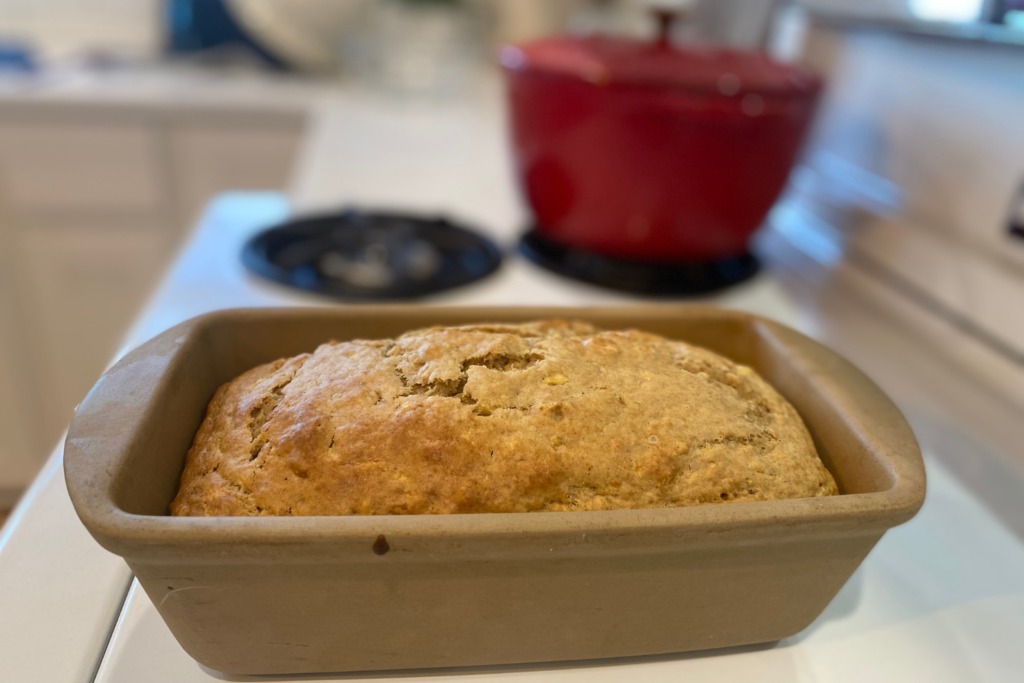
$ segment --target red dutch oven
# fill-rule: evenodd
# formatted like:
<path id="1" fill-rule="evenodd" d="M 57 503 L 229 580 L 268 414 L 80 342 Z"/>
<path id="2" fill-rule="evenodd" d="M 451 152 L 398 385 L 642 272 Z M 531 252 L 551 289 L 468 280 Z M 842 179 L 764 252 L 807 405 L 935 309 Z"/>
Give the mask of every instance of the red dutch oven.
<path id="1" fill-rule="evenodd" d="M 580 38 L 560 37 L 504 48 L 500 58 L 507 77 L 514 155 L 523 189 L 534 214 L 536 232 L 551 243 L 619 259 L 656 263 L 709 262 L 746 254 L 748 241 L 780 194 L 807 131 L 821 88 L 821 80 L 802 67 L 775 62 L 762 53 L 601 37 Z"/>

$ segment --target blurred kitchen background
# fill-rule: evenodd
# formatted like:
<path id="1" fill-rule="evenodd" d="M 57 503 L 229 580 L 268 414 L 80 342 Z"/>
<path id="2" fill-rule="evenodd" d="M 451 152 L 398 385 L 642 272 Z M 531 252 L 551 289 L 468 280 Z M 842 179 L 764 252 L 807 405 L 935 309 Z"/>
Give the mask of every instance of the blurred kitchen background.
<path id="1" fill-rule="evenodd" d="M 381 182 L 359 196 L 380 208 L 435 209 L 456 216 L 495 239 L 515 260 L 514 236 L 529 223 L 507 152 L 505 109 L 497 58 L 500 46 L 550 35 L 604 33 L 652 40 L 657 28 L 646 0 L 0 0 L 0 511 L 14 504 L 58 442 L 77 405 L 117 352 L 126 332 L 214 198 L 226 192 L 281 192 L 251 196 L 257 208 L 281 196 L 307 210 L 343 206 L 364 176 L 386 178 L 390 168 L 406 165 L 425 169 L 422 183 L 398 188 Z M 711 0 L 655 4 L 681 11 L 670 38 L 680 44 L 701 41 L 767 51 L 779 60 L 799 62 L 822 74 L 827 84 L 808 144 L 759 240 L 767 273 L 781 263 L 801 277 L 808 294 L 839 283 L 906 328 L 909 337 L 982 383 L 1002 408 L 1024 414 L 1024 0 Z M 466 177 L 467 205 L 432 206 L 434 189 Z M 211 253 L 203 268 L 238 268 L 239 252 Z M 217 300 L 218 292 L 196 272 L 194 296 Z M 387 149 L 374 147 L 378 137 L 394 141 Z"/>

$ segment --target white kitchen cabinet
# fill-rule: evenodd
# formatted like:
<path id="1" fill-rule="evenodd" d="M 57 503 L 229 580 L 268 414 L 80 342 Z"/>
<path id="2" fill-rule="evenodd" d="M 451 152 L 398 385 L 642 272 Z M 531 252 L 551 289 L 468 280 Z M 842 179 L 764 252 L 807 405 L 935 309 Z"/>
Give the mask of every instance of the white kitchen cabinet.
<path id="1" fill-rule="evenodd" d="M 153 211 L 161 209 L 162 196 L 158 136 L 143 122 L 128 123 L 16 121 L 0 124 L 0 181 L 7 210 L 14 213 Z"/>
<path id="2" fill-rule="evenodd" d="M 22 356 L 20 345 L 22 341 L 17 316 L 13 306 L 13 298 L 8 282 L 8 270 L 0 253 L 0 433 L 3 437 L 0 441 L 0 509 L 9 507 L 13 504 L 16 492 L 35 472 L 42 463 L 41 445 L 37 443 L 39 435 L 34 432 L 31 411 L 35 404 L 31 378 L 24 374 L 25 366 L 16 360 Z M 29 393 L 25 394 L 16 391 L 20 387 L 27 387 Z"/>
<path id="3" fill-rule="evenodd" d="M 75 407 L 102 372 L 119 345 L 124 332 L 146 299 L 170 257 L 160 230 L 135 227 L 128 230 L 98 228 L 86 230 L 72 228 L 28 229 L 22 236 L 24 292 L 36 342 L 35 350 L 39 387 L 44 408 L 41 414 L 43 434 L 49 437 L 60 433 L 70 420 Z"/>
<path id="4" fill-rule="evenodd" d="M 272 91 L 262 98 L 247 90 L 240 104 L 205 95 L 201 101 L 180 102 L 171 90 L 154 101 L 152 92 L 133 100 L 134 92 L 117 93 L 117 98 L 83 100 L 77 92 L 71 101 L 20 101 L 0 94 L 0 288 L 0 432 L 6 436 L 0 447 L 0 506 L 10 501 L 13 491 L 26 486 L 70 420 L 74 410 L 115 353 L 128 326 L 210 197 L 228 190 L 285 189 L 304 133 L 309 102 L 297 101 L 288 109 Z"/>
<path id="5" fill-rule="evenodd" d="M 222 125 L 185 123 L 171 127 L 169 134 L 169 152 L 172 165 L 179 224 L 189 230 L 195 224 L 211 195 L 227 187 L 254 190 L 272 190 L 284 188 L 288 185 L 294 160 L 303 135 L 303 129 L 296 125 L 262 125 L 258 124 Z"/>

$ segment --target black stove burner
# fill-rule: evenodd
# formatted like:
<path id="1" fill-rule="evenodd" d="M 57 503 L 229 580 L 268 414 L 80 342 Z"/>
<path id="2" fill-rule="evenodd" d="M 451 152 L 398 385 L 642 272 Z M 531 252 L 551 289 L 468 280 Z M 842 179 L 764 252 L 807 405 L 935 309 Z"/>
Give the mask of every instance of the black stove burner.
<path id="1" fill-rule="evenodd" d="M 558 274 L 617 290 L 646 295 L 693 295 L 713 292 L 749 279 L 759 271 L 759 264 L 756 258 L 750 253 L 718 261 L 669 264 L 659 264 L 621 260 L 586 251 L 569 248 L 554 244 L 540 236 L 534 229 L 522 236 L 519 244 L 520 250 L 525 256 L 539 265 Z"/>
<path id="2" fill-rule="evenodd" d="M 395 214 L 350 211 L 292 221 L 259 233 L 244 246 L 242 257 L 244 265 L 256 274 L 284 284 L 346 300 L 411 299 L 461 286 L 486 277 L 500 267 L 501 255 L 497 247 L 485 238 L 442 219 L 425 219 Z"/>

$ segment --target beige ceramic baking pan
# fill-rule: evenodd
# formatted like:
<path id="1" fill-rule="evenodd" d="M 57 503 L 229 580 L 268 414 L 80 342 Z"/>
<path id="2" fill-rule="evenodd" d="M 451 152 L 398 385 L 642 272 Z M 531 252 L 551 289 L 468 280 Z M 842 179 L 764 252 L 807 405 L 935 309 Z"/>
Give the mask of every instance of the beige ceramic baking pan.
<path id="1" fill-rule="evenodd" d="M 796 633 L 814 621 L 886 530 L 911 518 L 924 500 L 925 474 L 915 437 L 894 404 L 863 374 L 834 353 L 794 331 L 750 315 L 706 308 L 558 309 L 522 308 L 358 308 L 227 310 L 188 321 L 140 346 L 107 372 L 78 409 L 65 446 L 65 473 L 75 509 L 101 545 L 124 557 L 181 646 L 201 664 L 228 673 L 284 673 L 396 669 L 571 660 L 668 653 L 773 641 Z M 192 439 L 215 388 L 252 366 L 312 349 L 328 339 L 381 338 L 427 325 L 523 321 L 552 316 L 577 317 L 607 328 L 635 327 L 702 345 L 754 367 L 799 409 L 843 494 L 835 497 L 644 510 L 420 516 L 177 518 L 166 515 Z"/>

